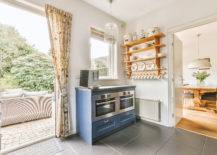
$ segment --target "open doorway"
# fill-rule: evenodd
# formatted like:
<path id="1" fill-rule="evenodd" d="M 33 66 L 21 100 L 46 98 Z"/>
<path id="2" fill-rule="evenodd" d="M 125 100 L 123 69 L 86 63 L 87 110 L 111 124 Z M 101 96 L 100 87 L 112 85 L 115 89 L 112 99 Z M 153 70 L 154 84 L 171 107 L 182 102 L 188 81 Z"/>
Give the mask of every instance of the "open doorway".
<path id="1" fill-rule="evenodd" d="M 7 152 L 39 141 L 45 139 L 55 136 L 55 104 L 53 94 L 54 84 L 54 70 L 51 59 L 49 36 L 46 17 L 42 15 L 36 14 L 28 10 L 1 2 L 0 7 L 1 12 L 0 17 L 0 82 L 1 126 L 1 152 Z"/>
<path id="2" fill-rule="evenodd" d="M 213 22 L 211 23 L 192 28 L 177 32 L 174 35 L 174 81 L 175 103 L 176 127 L 179 128 L 190 131 L 205 135 L 209 137 L 217 138 L 217 81 L 216 83 L 217 75 L 217 53 L 215 52 L 217 49 L 217 22 Z"/>

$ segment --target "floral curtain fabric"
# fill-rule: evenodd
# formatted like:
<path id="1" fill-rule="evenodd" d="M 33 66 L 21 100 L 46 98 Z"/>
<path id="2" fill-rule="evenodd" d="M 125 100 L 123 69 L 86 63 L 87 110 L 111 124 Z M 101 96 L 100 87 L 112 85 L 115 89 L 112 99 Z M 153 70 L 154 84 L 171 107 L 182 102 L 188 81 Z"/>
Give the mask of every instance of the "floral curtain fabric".
<path id="1" fill-rule="evenodd" d="M 46 5 L 45 8 L 46 15 L 48 23 L 49 30 L 51 43 L 51 49 L 53 62 L 55 69 L 55 74 L 56 80 L 55 91 L 56 113 L 56 136 L 59 137 L 63 137 L 61 138 L 67 137 L 72 134 L 71 133 L 71 129 L 70 108 L 68 85 L 68 72 L 69 60 L 70 44 L 71 34 L 72 16 L 71 14 L 62 10 L 56 8 L 50 5 Z"/>

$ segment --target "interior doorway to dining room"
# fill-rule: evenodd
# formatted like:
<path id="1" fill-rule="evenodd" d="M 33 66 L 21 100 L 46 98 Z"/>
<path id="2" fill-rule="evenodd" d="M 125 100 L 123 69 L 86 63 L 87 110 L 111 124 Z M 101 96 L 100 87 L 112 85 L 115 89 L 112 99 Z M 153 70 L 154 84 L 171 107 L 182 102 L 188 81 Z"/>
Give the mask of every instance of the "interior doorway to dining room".
<path id="1" fill-rule="evenodd" d="M 217 75 L 217 32 L 217 22 L 214 22 L 202 25 L 174 33 L 173 44 L 173 51 L 174 71 L 173 75 L 174 79 L 174 94 L 175 107 L 174 105 L 175 123 L 176 127 L 179 128 L 190 131 L 210 137 L 217 138 L 217 81 L 216 83 Z"/>
<path id="2" fill-rule="evenodd" d="M 55 136 L 55 115 L 54 88 L 54 68 L 51 59 L 49 34 L 48 31 L 47 21 L 46 17 L 30 7 L 26 6 L 18 5 L 15 3 L 7 3 L 0 1 L 0 8 L 1 12 L 0 17 L 0 102 L 1 122 L 0 126 L 1 130 L 1 145 L 0 153 L 6 153 L 11 151 L 37 142 Z"/>

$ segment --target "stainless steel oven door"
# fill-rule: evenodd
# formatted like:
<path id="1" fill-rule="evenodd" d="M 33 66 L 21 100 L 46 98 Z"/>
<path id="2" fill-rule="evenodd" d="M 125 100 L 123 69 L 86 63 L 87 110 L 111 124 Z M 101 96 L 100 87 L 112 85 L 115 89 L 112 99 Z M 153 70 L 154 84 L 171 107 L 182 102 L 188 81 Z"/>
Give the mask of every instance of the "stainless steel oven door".
<path id="1" fill-rule="evenodd" d="M 93 105 L 93 120 L 95 121 L 105 118 L 113 116 L 117 114 L 118 112 L 118 108 L 117 104 L 118 100 L 118 93 L 110 93 L 106 94 L 103 94 L 94 96 Z"/>
<path id="2" fill-rule="evenodd" d="M 134 91 L 128 91 L 124 92 L 120 92 L 119 95 L 119 110 L 120 112 L 125 111 L 127 111 L 135 109 L 135 100 Z"/>
<path id="3" fill-rule="evenodd" d="M 98 117 L 111 113 L 115 112 L 116 108 L 115 109 L 116 104 L 116 100 L 109 100 L 111 101 L 97 102 L 96 105 L 96 117 Z"/>

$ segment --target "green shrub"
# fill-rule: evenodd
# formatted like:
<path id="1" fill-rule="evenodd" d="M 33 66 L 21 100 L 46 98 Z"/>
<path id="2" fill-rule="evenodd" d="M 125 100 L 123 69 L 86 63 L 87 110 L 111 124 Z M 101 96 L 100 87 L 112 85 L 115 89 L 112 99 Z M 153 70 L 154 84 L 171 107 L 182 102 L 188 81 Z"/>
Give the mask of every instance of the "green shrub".
<path id="1" fill-rule="evenodd" d="M 16 82 L 8 82 L 8 86 L 4 86 L 3 88 L 14 88 L 16 83 L 16 87 L 22 88 L 26 90 L 35 91 L 47 90 L 48 91 L 53 91 L 54 71 L 50 56 L 39 52 L 32 46 L 28 44 L 24 38 L 20 35 L 16 29 L 10 26 L 0 24 L 0 82 L 4 80 L 4 84 L 7 85 L 7 81 L 11 81 L 11 78 Z M 14 83 L 14 87 L 13 84 Z"/>

